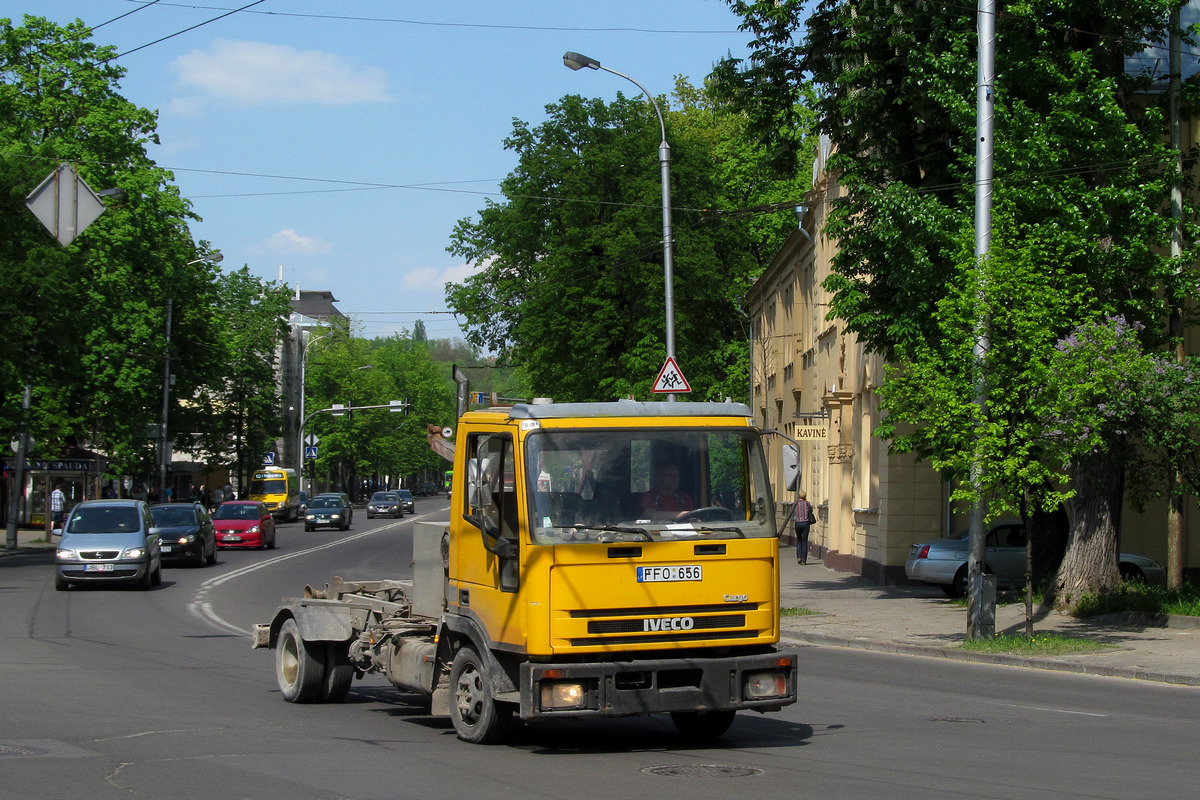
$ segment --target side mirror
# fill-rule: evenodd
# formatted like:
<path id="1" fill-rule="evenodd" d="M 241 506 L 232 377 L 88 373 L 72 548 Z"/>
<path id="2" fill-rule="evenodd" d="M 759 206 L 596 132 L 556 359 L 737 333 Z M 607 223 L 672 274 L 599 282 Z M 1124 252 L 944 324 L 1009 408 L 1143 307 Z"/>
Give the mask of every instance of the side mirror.
<path id="1" fill-rule="evenodd" d="M 468 459 L 467 466 L 468 474 L 467 479 L 468 505 L 475 508 L 479 508 L 492 505 L 491 489 L 488 479 L 488 474 L 492 461 L 488 458 Z"/>

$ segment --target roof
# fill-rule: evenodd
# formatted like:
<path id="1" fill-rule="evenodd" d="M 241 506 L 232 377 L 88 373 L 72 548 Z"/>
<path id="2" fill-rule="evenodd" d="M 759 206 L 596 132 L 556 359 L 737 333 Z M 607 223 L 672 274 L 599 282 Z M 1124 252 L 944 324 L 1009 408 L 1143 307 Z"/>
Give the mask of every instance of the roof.
<path id="1" fill-rule="evenodd" d="M 337 300 L 331 291 L 303 291 L 299 291 L 299 297 L 289 301 L 290 308 L 295 313 L 318 320 L 324 320 L 332 318 L 347 318 L 344 314 L 333 305 Z"/>
<path id="2" fill-rule="evenodd" d="M 753 417 L 750 407 L 743 403 L 722 402 L 654 402 L 618 401 L 614 402 L 541 404 L 518 404 L 513 406 L 509 413 L 511 419 L 550 419 L 580 417 L 585 418 L 622 417 L 675 417 L 724 416 Z"/>

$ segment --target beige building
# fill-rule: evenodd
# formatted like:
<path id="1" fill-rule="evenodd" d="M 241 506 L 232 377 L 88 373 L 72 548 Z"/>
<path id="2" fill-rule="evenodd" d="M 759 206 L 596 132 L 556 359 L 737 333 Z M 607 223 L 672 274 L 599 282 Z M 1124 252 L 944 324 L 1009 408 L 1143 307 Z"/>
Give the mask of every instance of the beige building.
<path id="1" fill-rule="evenodd" d="M 877 390 L 884 379 L 882 358 L 866 352 L 839 320 L 827 320 L 830 298 L 823 286 L 837 245 L 823 234 L 825 211 L 841 188 L 824 170 L 825 149 L 814 164 L 814 185 L 804 206 L 796 208 L 799 225 L 749 292 L 748 303 L 752 324 L 751 405 L 764 430 L 776 430 L 799 444 L 801 473 L 798 484 L 818 512 L 810 533 L 810 553 L 835 570 L 856 573 L 882 584 L 905 583 L 904 564 L 911 544 L 967 529 L 966 509 L 950 506 L 950 488 L 926 462 L 917 463 L 913 457 L 888 454 L 888 443 L 874 436 L 882 415 Z M 1123 513 L 1121 549 L 1167 562 L 1164 503 L 1140 513 L 1127 505 Z M 780 515 L 789 513 L 796 495 L 784 489 L 782 447 L 789 442 L 780 436 L 770 436 L 768 454 Z M 1200 560 L 1200 514 L 1190 513 L 1196 499 L 1185 502 L 1185 573 L 1195 573 Z M 1188 343 L 1193 353 L 1199 343 L 1191 336 Z"/>

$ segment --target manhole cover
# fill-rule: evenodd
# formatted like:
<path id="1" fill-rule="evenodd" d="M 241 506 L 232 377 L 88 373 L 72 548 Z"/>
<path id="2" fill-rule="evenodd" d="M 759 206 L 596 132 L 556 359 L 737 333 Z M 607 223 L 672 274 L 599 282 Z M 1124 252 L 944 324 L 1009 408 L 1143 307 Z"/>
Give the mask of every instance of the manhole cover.
<path id="1" fill-rule="evenodd" d="M 642 772 L 656 775 L 676 777 L 722 778 L 733 777 L 746 777 L 762 774 L 763 770 L 758 768 L 736 765 L 663 765 L 643 768 Z"/>
<path id="2" fill-rule="evenodd" d="M 0 757 L 31 756 L 40 755 L 49 752 L 43 749 L 3 744 L 0 742 Z"/>

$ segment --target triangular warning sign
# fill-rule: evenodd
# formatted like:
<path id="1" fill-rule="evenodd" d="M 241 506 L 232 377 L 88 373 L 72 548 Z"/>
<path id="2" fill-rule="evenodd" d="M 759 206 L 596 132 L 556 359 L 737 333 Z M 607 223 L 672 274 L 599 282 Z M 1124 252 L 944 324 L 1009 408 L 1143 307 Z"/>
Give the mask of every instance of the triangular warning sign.
<path id="1" fill-rule="evenodd" d="M 687 393 L 691 391 L 691 387 L 683 375 L 673 357 L 668 357 L 660 371 L 651 390 L 654 393 Z"/>

